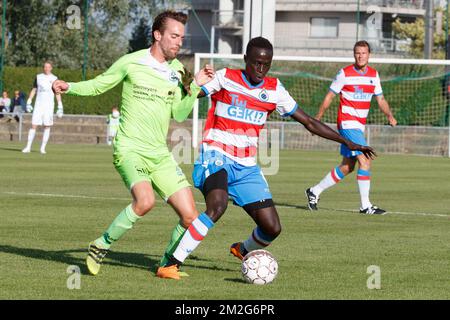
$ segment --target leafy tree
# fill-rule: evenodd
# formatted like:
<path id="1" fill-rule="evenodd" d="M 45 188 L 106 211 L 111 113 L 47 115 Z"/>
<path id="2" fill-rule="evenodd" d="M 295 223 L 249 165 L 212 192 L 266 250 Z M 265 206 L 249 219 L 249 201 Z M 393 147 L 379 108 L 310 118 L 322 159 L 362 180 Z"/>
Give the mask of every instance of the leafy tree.
<path id="1" fill-rule="evenodd" d="M 145 18 L 141 18 L 139 24 L 136 25 L 132 35 L 132 37 L 129 41 L 129 52 L 132 52 L 149 47 L 150 43 L 150 40 L 151 28 L 147 19 Z"/>
<path id="2" fill-rule="evenodd" d="M 423 58 L 425 43 L 425 23 L 423 18 L 419 18 L 411 23 L 402 23 L 400 18 L 397 18 L 392 24 L 393 30 L 397 38 L 400 39 L 409 40 L 410 44 L 407 48 L 410 54 L 414 56 L 414 57 Z M 441 34 L 435 31 L 433 38 L 434 43 L 433 48 L 433 58 L 441 59 L 445 59 L 445 47 L 446 43 L 445 34 L 445 29 L 444 31 L 446 16 L 444 11 L 440 8 L 435 10 L 435 14 L 439 11 L 443 13 L 443 17 Z"/>
<path id="3" fill-rule="evenodd" d="M 83 62 L 84 34 L 84 0 L 8 0 L 6 21 L 7 25 L 8 43 L 5 56 L 5 64 L 12 66 L 41 66 L 45 60 L 52 60 L 57 67 L 79 69 Z M 129 28 L 137 22 L 144 23 L 143 17 L 149 17 L 170 6 L 177 1 L 150 0 L 89 0 L 88 69 L 103 69 L 109 66 L 121 56 L 129 51 Z M 80 29 L 68 29 L 66 22 L 70 15 L 66 11 L 71 4 L 80 7 Z M 146 31 L 141 29 L 141 33 Z M 143 38 L 140 39 L 142 45 Z"/>

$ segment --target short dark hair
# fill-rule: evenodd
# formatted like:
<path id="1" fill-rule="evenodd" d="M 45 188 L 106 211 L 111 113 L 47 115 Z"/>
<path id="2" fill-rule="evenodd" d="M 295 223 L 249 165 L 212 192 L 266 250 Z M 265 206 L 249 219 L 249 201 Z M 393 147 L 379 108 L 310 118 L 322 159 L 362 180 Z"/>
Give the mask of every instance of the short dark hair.
<path id="1" fill-rule="evenodd" d="M 270 41 L 265 38 L 261 37 L 258 37 L 251 39 L 247 45 L 246 50 L 246 55 L 248 55 L 251 51 L 253 48 L 257 48 L 266 49 L 270 51 L 273 55 L 273 47 Z"/>
<path id="2" fill-rule="evenodd" d="M 185 25 L 187 21 L 188 17 L 187 15 L 182 12 L 177 12 L 172 10 L 168 10 L 161 13 L 157 16 L 155 18 L 152 27 L 152 41 L 154 41 L 154 32 L 159 30 L 162 34 L 164 32 L 166 25 L 167 19 L 173 19 Z"/>
<path id="3" fill-rule="evenodd" d="M 361 41 L 357 41 L 354 46 L 353 51 L 354 53 L 357 47 L 367 47 L 370 54 L 371 50 L 371 48 L 368 42 L 364 40 L 359 40 Z"/>

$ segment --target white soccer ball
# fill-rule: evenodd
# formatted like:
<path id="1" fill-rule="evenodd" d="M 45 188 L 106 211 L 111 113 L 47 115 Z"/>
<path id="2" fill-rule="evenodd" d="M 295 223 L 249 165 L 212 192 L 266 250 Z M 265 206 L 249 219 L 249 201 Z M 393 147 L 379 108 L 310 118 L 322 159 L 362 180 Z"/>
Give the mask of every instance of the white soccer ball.
<path id="1" fill-rule="evenodd" d="M 242 274 L 246 282 L 261 285 L 271 283 L 275 278 L 278 272 L 278 264 L 274 256 L 269 252 L 265 250 L 255 250 L 250 252 L 244 257 L 241 268 Z"/>

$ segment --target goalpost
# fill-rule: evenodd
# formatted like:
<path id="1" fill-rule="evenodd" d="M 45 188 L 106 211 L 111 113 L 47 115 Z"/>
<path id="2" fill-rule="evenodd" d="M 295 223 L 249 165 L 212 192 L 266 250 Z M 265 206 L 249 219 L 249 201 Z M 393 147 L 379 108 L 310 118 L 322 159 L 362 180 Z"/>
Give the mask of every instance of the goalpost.
<path id="1" fill-rule="evenodd" d="M 377 149 L 387 152 L 450 156 L 450 60 L 399 59 L 371 58 L 368 63 L 379 71 L 384 94 L 399 123 L 398 127 L 389 129 L 384 115 L 373 98 L 367 126 L 371 141 Z M 353 57 L 274 56 L 269 76 L 278 77 L 302 109 L 310 115 L 315 115 L 331 83 L 339 69 L 354 62 Z M 216 70 L 226 67 L 231 68 L 244 68 L 243 54 L 225 54 L 195 53 L 195 72 L 198 72 L 203 64 L 212 64 Z M 282 118 L 274 112 L 268 120 L 267 124 L 282 129 L 282 145 L 292 149 L 305 147 L 293 141 L 293 132 L 301 130 L 301 126 L 293 126 L 293 122 Z M 195 149 L 199 142 L 199 119 L 204 119 L 209 108 L 209 99 L 196 100 L 193 111 L 192 144 Z M 339 99 L 335 98 L 332 105 L 323 118 L 324 122 L 335 123 Z"/>

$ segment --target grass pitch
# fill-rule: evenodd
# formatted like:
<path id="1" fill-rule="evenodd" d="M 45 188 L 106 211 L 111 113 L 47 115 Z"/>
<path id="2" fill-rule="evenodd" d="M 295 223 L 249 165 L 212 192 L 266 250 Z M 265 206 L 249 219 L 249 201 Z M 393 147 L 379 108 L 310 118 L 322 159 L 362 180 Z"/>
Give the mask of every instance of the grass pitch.
<path id="1" fill-rule="evenodd" d="M 154 277 L 154 267 L 163 252 L 177 219 L 171 208 L 162 201 L 113 247 L 97 277 L 88 275 L 84 263 L 88 243 L 104 231 L 120 210 L 130 202 L 130 196 L 112 165 L 111 149 L 105 146 L 50 145 L 46 156 L 37 153 L 21 154 L 22 144 L 0 143 L 0 299 L 320 299 L 450 299 L 450 289 L 450 162 L 448 158 L 382 155 L 374 162 L 371 201 L 391 212 L 384 216 L 366 216 L 358 214 L 359 200 L 355 175 L 349 176 L 337 186 L 322 194 L 318 212 L 312 213 L 305 209 L 304 190 L 318 181 L 341 160 L 336 152 L 285 151 L 281 153 L 279 174 L 267 177 L 282 221 L 283 233 L 268 249 L 276 256 L 279 263 L 279 274 L 274 283 L 266 286 L 248 285 L 241 280 L 239 261 L 228 253 L 229 244 L 248 236 L 255 224 L 241 209 L 230 204 L 227 212 L 185 265 L 184 269 L 191 276 L 180 281 L 165 280 Z M 372 265 L 379 266 L 381 271 L 381 290 L 369 290 L 367 268 Z M 67 289 L 68 269 L 72 264 L 81 268 L 81 289 Z M 195 190 L 199 211 L 205 208 L 201 194 Z M 193 166 L 182 166 L 189 177 Z"/>

